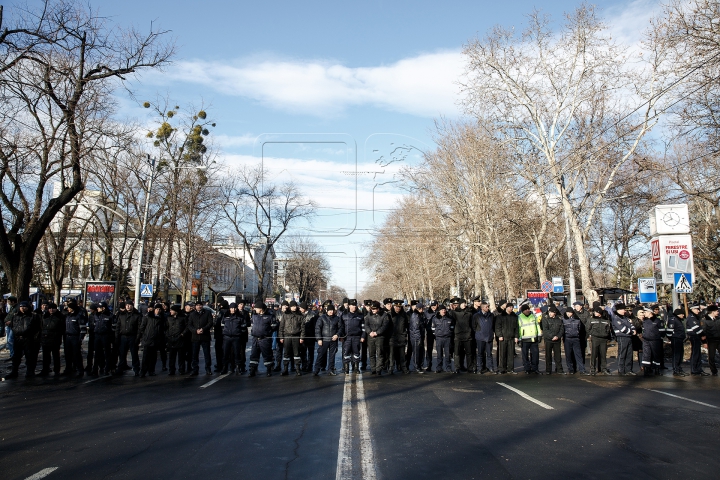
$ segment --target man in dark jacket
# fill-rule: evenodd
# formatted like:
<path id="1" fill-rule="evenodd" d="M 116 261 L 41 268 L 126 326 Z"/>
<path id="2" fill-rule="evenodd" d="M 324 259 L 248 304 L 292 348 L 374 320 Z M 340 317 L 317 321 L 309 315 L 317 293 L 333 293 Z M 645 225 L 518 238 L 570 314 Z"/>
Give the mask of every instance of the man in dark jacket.
<path id="1" fill-rule="evenodd" d="M 117 324 L 115 334 L 118 346 L 119 360 L 116 369 L 116 374 L 120 375 L 130 368 L 127 363 L 127 354 L 129 350 L 131 355 L 132 368 L 137 377 L 140 371 L 139 350 L 137 336 L 139 327 L 142 320 L 142 316 L 139 311 L 135 309 L 132 301 L 129 300 L 125 302 L 124 309 L 119 312 L 117 316 Z"/>
<path id="2" fill-rule="evenodd" d="M 60 348 L 65 330 L 65 318 L 59 311 L 55 303 L 51 302 L 47 304 L 45 313 L 41 320 L 42 324 L 41 328 L 40 343 L 42 348 L 43 358 L 43 365 L 40 374 L 42 376 L 49 375 L 50 371 L 51 357 L 53 362 L 53 371 L 56 377 L 60 374 L 61 367 Z"/>
<path id="3" fill-rule="evenodd" d="M 343 340 L 343 368 L 346 375 L 350 374 L 350 363 L 352 363 L 353 373 L 360 373 L 359 366 L 361 351 L 361 345 L 365 340 L 364 316 L 358 309 L 356 299 L 349 299 L 347 310 L 342 314 L 340 324 L 338 335 Z"/>
<path id="4" fill-rule="evenodd" d="M 407 342 L 407 335 L 408 317 L 403 308 L 403 300 L 394 300 L 390 313 L 390 321 L 392 325 L 392 335 L 390 339 L 390 351 L 389 374 L 393 374 L 395 369 L 404 373 L 409 373 L 405 359 L 405 354 Z"/>
<path id="5" fill-rule="evenodd" d="M 706 338 L 708 354 L 708 361 L 712 376 L 718 376 L 718 368 L 715 360 L 716 352 L 720 352 L 720 320 L 718 306 L 714 305 L 709 305 L 706 310 L 706 313 L 701 324 L 701 326 L 704 331 Z"/>
<path id="6" fill-rule="evenodd" d="M 293 300 L 289 304 L 289 310 L 283 316 L 282 322 L 280 322 L 278 337 L 283 346 L 283 369 L 281 375 L 287 376 L 289 365 L 292 359 L 294 364 L 297 377 L 302 375 L 301 364 L 300 345 L 304 343 L 305 331 L 305 327 L 304 316 L 299 312 L 297 302 Z"/>
<path id="7" fill-rule="evenodd" d="M 240 375 L 246 373 L 246 364 L 247 360 L 246 355 L 246 349 L 249 337 L 248 330 L 250 326 L 250 317 L 245 310 L 245 300 L 240 300 L 237 304 L 237 315 L 243 318 L 243 321 L 241 325 L 241 331 L 239 340 L 240 362 L 236 367 Z"/>
<path id="8" fill-rule="evenodd" d="M 192 341 L 192 371 L 191 375 L 195 376 L 199 374 L 199 357 L 200 351 L 202 348 L 204 359 L 206 375 L 213 375 L 211 370 L 212 364 L 210 350 L 211 332 L 213 328 L 213 321 L 212 314 L 207 310 L 203 308 L 203 303 L 199 301 L 195 303 L 194 310 L 188 315 L 188 330 L 191 335 Z"/>
<path id="9" fill-rule="evenodd" d="M 495 322 L 495 317 L 490 311 L 490 307 L 487 302 L 481 301 L 478 311 L 472 316 L 473 327 L 477 347 L 476 364 L 480 368 L 479 372 L 483 374 L 489 371 L 493 373 L 497 373 L 493 355 L 493 346 Z"/>
<path id="10" fill-rule="evenodd" d="M 252 316 L 251 321 L 251 327 L 252 345 L 249 366 L 249 377 L 254 377 L 257 371 L 260 355 L 262 354 L 266 371 L 266 377 L 272 376 L 273 366 L 273 357 L 272 342 L 273 334 L 278 330 L 278 319 L 271 313 L 267 312 L 267 307 L 264 303 L 260 302 L 255 304 L 255 312 Z"/>
<path id="11" fill-rule="evenodd" d="M 554 373 L 563 374 L 561 350 L 561 343 L 564 333 L 563 321 L 556 306 L 550 306 L 546 314 L 541 317 L 541 327 L 543 334 L 543 338 L 545 349 L 546 374 L 551 375 L 553 372 L 552 364 L 554 358 L 555 364 Z"/>
<path id="12" fill-rule="evenodd" d="M 514 369 L 515 340 L 518 334 L 518 316 L 514 312 L 514 305 L 508 302 L 504 304 L 503 311 L 495 318 L 495 335 L 498 339 L 499 361 L 498 369 L 501 374 L 509 373 L 512 374 L 517 374 Z"/>
<path id="13" fill-rule="evenodd" d="M 180 375 L 186 374 L 186 363 L 184 359 L 186 342 L 184 337 L 189 337 L 190 333 L 187 330 L 187 317 L 183 315 L 180 305 L 172 305 L 169 310 L 170 314 L 167 318 L 167 328 L 165 344 L 168 350 L 169 364 L 169 375 L 175 375 L 176 369 L 176 358 L 178 361 L 178 370 Z"/>
<path id="14" fill-rule="evenodd" d="M 424 354 L 423 350 L 424 346 L 424 340 L 426 329 L 426 319 L 424 312 L 425 306 L 421 303 L 417 303 L 410 317 L 408 325 L 408 335 L 411 348 L 411 355 L 409 361 L 414 360 L 415 369 L 417 373 L 424 373 L 423 366 Z"/>
<path id="15" fill-rule="evenodd" d="M 432 327 L 436 342 L 437 360 L 436 373 L 447 372 L 452 372 L 451 365 L 450 345 L 451 345 L 455 326 L 453 318 L 449 316 L 445 305 L 440 305 L 437 313 L 434 318 Z"/>
<path id="16" fill-rule="evenodd" d="M 454 358 L 455 366 L 454 373 L 459 373 L 459 371 L 464 370 L 463 361 L 467 360 L 467 370 L 471 373 L 477 373 L 476 363 L 472 346 L 473 335 L 472 320 L 473 310 L 468 307 L 465 299 L 458 299 L 458 306 L 452 313 L 455 321 L 454 338 Z"/>
<path id="17" fill-rule="evenodd" d="M 158 354 L 158 350 L 164 343 L 164 333 L 166 329 L 166 321 L 162 304 L 158 303 L 148 313 L 143 319 L 138 331 L 138 343 L 141 343 L 143 347 L 143 354 L 140 377 L 145 377 L 146 375 L 155 376 L 155 371 Z"/>
<path id="18" fill-rule="evenodd" d="M 35 376 L 35 370 L 37 359 L 37 350 L 36 339 L 41 330 L 41 321 L 38 315 L 32 311 L 32 307 L 29 301 L 21 301 L 18 305 L 18 310 L 12 317 L 10 321 L 6 321 L 6 326 L 12 330 L 14 341 L 14 354 L 12 358 L 12 369 L 10 374 L 4 378 L 9 379 L 18 378 L 18 370 L 23 356 L 25 356 L 26 372 L 25 378 L 31 378 Z"/>
<path id="19" fill-rule="evenodd" d="M 370 308 L 370 314 L 365 317 L 365 332 L 368 339 L 368 353 L 370 360 L 371 375 L 381 375 L 385 360 L 384 338 L 390 321 L 387 313 L 381 310 L 380 302 L 374 301 Z"/>
<path id="20" fill-rule="evenodd" d="M 340 326 L 340 318 L 335 313 L 335 306 L 331 303 L 326 305 L 326 312 L 319 316 L 315 325 L 315 335 L 318 345 L 317 356 L 315 360 L 314 370 L 313 375 L 318 376 L 321 368 L 327 368 L 330 375 L 337 375 L 335 367 L 335 359 L 338 349 L 338 334 Z"/>

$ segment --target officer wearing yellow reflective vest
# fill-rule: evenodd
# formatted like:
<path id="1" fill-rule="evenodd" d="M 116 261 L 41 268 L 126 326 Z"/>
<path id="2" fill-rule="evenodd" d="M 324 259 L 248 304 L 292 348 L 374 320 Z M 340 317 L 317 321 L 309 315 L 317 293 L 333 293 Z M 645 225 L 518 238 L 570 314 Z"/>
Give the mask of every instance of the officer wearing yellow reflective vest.
<path id="1" fill-rule="evenodd" d="M 518 339 L 515 341 L 521 343 L 522 355 L 524 368 L 527 375 L 534 374 L 541 374 L 538 368 L 539 362 L 539 342 L 542 336 L 542 332 L 539 320 L 534 313 L 532 313 L 531 308 L 529 304 L 525 304 L 520 307 L 520 313 L 518 317 Z"/>

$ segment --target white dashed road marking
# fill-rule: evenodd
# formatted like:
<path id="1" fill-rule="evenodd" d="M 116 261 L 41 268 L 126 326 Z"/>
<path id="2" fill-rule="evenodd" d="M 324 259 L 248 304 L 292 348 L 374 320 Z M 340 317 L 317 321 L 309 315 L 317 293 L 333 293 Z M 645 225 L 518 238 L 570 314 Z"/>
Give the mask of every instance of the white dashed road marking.
<path id="1" fill-rule="evenodd" d="M 496 382 L 500 385 L 516 393 L 522 397 L 542 407 L 549 410 L 555 409 L 549 405 L 542 402 L 534 398 L 519 390 L 504 383 Z"/>
<path id="2" fill-rule="evenodd" d="M 221 375 L 207 383 L 200 386 L 199 388 L 206 388 L 217 382 L 230 375 L 228 372 L 227 374 L 225 374 Z"/>
<path id="3" fill-rule="evenodd" d="M 51 473 L 58 469 L 58 467 L 50 467 L 44 469 L 33 475 L 26 478 L 25 480 L 38 480 L 43 478 L 47 476 Z"/>
<path id="4" fill-rule="evenodd" d="M 345 379 L 341 418 L 341 423 L 338 450 L 338 457 L 336 473 L 336 480 L 352 479 L 352 384 L 351 377 L 346 375 Z"/>
<path id="5" fill-rule="evenodd" d="M 103 375 L 93 379 L 84 382 L 82 383 L 86 384 L 94 382 L 107 378 L 111 377 L 111 375 Z M 37 478 L 41 478 L 43 477 L 39 477 Z"/>
<path id="6" fill-rule="evenodd" d="M 719 409 L 720 409 L 720 407 L 709 404 L 691 399 L 684 397 L 665 392 L 657 390 L 649 389 L 646 390 L 662 394 L 676 398 L 681 399 L 698 404 L 712 408 Z"/>
<path id="7" fill-rule="evenodd" d="M 356 392 L 358 407 L 358 415 L 360 431 L 360 450 L 363 478 L 366 480 L 376 480 L 375 461 L 374 454 L 369 429 L 369 418 L 366 404 L 362 379 L 362 375 L 356 375 Z"/>

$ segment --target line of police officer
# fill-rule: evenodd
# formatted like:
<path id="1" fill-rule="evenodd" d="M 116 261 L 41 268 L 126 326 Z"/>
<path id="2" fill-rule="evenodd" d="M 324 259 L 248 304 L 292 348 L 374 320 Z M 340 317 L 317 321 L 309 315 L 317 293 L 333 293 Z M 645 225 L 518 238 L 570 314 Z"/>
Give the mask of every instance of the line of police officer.
<path id="1" fill-rule="evenodd" d="M 341 341 L 343 371 L 347 374 L 369 368 L 372 374 L 410 372 L 411 366 L 419 373 L 432 372 L 432 350 L 437 352 L 435 372 L 514 373 L 515 346 L 520 345 L 525 374 L 539 374 L 539 341 L 545 342 L 546 373 L 610 374 L 606 358 L 608 342 L 615 337 L 618 344 L 618 375 L 633 375 L 633 352 L 638 351 L 638 361 L 645 375 L 660 374 L 663 367 L 663 337 L 667 337 L 673 348 L 673 374 L 683 376 L 683 350 L 686 337 L 691 343 L 690 375 L 705 376 L 700 363 L 702 343 L 707 346 L 711 375 L 718 375 L 714 355 L 720 347 L 720 322 L 716 305 L 693 304 L 686 322 L 684 312 L 678 308 L 663 321 L 658 306 L 628 308 L 620 303 L 604 309 L 597 304 L 590 310 L 578 302 L 568 309 L 551 306 L 536 315 L 528 304 L 521 305 L 517 313 L 513 304 L 505 301 L 492 313 L 488 304 L 475 297 L 472 307 L 458 297 L 441 304 L 431 300 L 427 307 L 414 300 L 407 311 L 403 301 L 386 298 L 383 303 L 367 301 L 360 307 L 355 299 L 345 299 L 339 308 L 328 301 L 317 312 L 303 303 L 284 302 L 276 312 L 259 302 L 250 317 L 243 303 L 223 303 L 215 316 L 199 302 L 176 305 L 157 303 L 143 315 L 128 300 L 114 316 L 104 302 L 91 306 L 89 313 L 72 300 L 61 314 L 54 303 L 45 304 L 35 313 L 28 302 L 21 302 L 8 313 L 4 323 L 13 331 L 15 347 L 9 378 L 15 378 L 23 355 L 27 363 L 27 377 L 34 377 L 38 354 L 43 351 L 41 375 L 60 374 L 60 346 L 64 345 L 65 375 L 121 374 L 131 368 L 126 361 L 129 352 L 135 376 L 155 375 L 158 353 L 164 372 L 199 375 L 199 352 L 203 351 L 205 373 L 212 376 L 211 333 L 215 334 L 216 372 L 241 374 L 246 372 L 245 347 L 251 340 L 250 377 L 257 373 L 261 354 L 269 377 L 274 370 L 288 376 L 290 367 L 299 375 L 305 372 L 336 374 L 335 357 Z M 81 344 L 84 336 L 89 335 L 87 367 L 83 368 Z M 591 350 L 590 373 L 585 369 L 585 354 L 589 337 Z M 565 352 L 565 370 L 562 365 L 561 344 Z M 492 355 L 495 341 L 497 356 Z M 142 345 L 142 363 L 138 353 Z"/>

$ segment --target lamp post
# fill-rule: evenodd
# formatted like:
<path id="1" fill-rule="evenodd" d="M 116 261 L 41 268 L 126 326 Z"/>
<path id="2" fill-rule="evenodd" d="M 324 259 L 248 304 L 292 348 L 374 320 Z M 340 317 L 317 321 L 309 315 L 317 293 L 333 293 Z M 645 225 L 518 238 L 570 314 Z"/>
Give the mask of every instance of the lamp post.
<path id="1" fill-rule="evenodd" d="M 153 183 L 157 172 L 156 168 L 156 159 L 147 154 L 147 159 L 151 169 L 150 177 L 147 184 L 143 218 L 141 229 L 140 244 L 138 259 L 138 263 L 135 280 L 135 297 L 134 301 L 136 308 L 139 307 L 141 290 L 141 272 L 145 246 L 147 229 L 147 222 L 149 210 L 149 206 Z M 173 169 L 187 169 L 206 170 L 207 166 L 201 165 L 190 167 L 181 167 L 177 166 Z"/>

